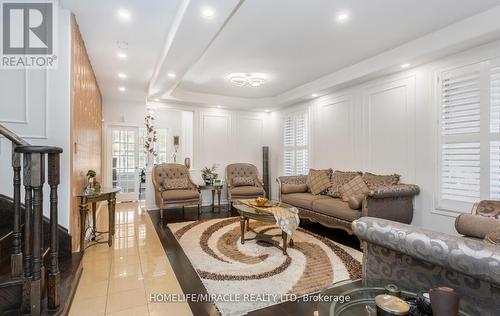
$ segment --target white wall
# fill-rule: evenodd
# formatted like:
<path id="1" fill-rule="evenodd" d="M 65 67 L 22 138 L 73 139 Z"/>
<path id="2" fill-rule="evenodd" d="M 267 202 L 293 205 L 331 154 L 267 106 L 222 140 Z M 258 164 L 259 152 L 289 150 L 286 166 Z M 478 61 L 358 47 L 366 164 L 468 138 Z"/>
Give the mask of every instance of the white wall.
<path id="1" fill-rule="evenodd" d="M 59 187 L 59 223 L 65 227 L 69 227 L 70 205 L 70 95 L 71 32 L 70 12 L 64 9 L 59 9 L 58 24 L 58 68 L 49 70 L 0 70 L 0 94 L 2 98 L 0 109 L 0 123 L 7 127 L 33 145 L 46 145 L 62 147 L 63 151 L 61 158 L 61 183 Z M 11 143 L 4 138 L 0 138 L 0 192 L 12 197 Z M 47 184 L 44 191 L 44 213 L 47 217 L 49 210 L 49 192 Z"/>
<path id="2" fill-rule="evenodd" d="M 435 96 L 436 74 L 445 69 L 500 56 L 500 42 L 495 42 L 406 71 L 393 75 L 369 81 L 294 107 L 275 113 L 276 126 L 274 147 L 282 152 L 282 121 L 285 114 L 299 110 L 309 111 L 310 129 L 310 167 L 368 171 L 385 174 L 390 173 L 402 174 L 402 182 L 418 184 L 422 190 L 415 200 L 415 210 L 413 224 L 434 230 L 455 234 L 454 219 L 461 212 L 469 212 L 471 205 L 462 210 L 436 210 L 437 174 L 437 160 L 439 105 Z M 273 164 L 274 175 L 282 173 L 283 167 L 280 159 L 274 159 Z"/>

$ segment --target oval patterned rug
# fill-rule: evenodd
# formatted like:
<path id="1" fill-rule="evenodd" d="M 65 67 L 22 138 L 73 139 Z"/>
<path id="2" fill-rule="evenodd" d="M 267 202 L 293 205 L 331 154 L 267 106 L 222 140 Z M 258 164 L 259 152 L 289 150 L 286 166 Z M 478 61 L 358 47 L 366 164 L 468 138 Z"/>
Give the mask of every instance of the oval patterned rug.
<path id="1" fill-rule="evenodd" d="M 222 315 L 239 315 L 278 303 L 285 297 L 291 297 L 318 292 L 332 283 L 348 279 L 356 279 L 361 277 L 361 266 L 362 252 L 299 228 L 293 235 L 294 245 L 287 250 L 288 255 L 284 255 L 277 247 L 255 240 L 247 240 L 243 246 L 240 242 L 240 225 L 238 217 L 168 224 L 202 281 L 209 295 L 230 295 L 232 300 L 238 298 L 238 302 L 223 300 L 214 302 Z M 273 235 L 278 235 L 281 231 L 274 225 L 250 220 L 251 229 Z M 245 233 L 245 240 L 256 236 L 252 231 Z M 281 244 L 281 237 L 272 238 Z"/>

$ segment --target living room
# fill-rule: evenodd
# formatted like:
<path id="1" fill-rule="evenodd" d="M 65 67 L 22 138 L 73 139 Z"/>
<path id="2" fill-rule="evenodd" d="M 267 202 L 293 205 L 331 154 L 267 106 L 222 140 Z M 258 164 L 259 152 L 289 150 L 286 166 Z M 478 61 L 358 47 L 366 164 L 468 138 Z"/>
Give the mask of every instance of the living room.
<path id="1" fill-rule="evenodd" d="M 2 45 L 0 137 L 0 169 L 4 180 L 0 185 L 0 314 L 143 315 L 455 315 L 500 315 L 500 246 L 500 0 L 443 1 L 346 0 L 340 1 L 162 0 L 133 0 L 2 1 Z"/>

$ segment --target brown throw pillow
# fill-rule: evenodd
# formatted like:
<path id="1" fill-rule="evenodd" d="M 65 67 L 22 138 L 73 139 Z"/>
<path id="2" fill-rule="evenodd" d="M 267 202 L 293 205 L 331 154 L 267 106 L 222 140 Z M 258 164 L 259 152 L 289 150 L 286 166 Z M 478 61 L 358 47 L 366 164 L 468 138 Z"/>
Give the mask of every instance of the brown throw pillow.
<path id="1" fill-rule="evenodd" d="M 252 177 L 234 177 L 232 181 L 232 185 L 236 187 L 241 186 L 255 186 L 255 179 Z"/>
<path id="2" fill-rule="evenodd" d="M 369 193 L 370 190 L 366 184 L 363 180 L 361 176 L 356 176 L 356 177 L 347 183 L 342 186 L 340 190 L 342 200 L 345 202 L 348 202 L 350 197 L 353 196 L 364 196 Z"/>
<path id="3" fill-rule="evenodd" d="M 380 186 L 388 186 L 398 184 L 400 179 L 400 175 L 396 174 L 390 175 L 378 175 L 367 172 L 363 174 L 363 179 L 367 185 L 370 189 L 373 189 Z"/>
<path id="4" fill-rule="evenodd" d="M 191 187 L 187 178 L 177 178 L 175 179 L 165 179 L 163 183 L 163 188 L 167 190 L 172 190 L 176 189 L 179 190 L 184 189 L 188 189 Z"/>
<path id="5" fill-rule="evenodd" d="M 310 169 L 307 179 L 306 183 L 312 194 L 317 195 L 327 190 L 330 186 L 330 179 L 331 169 L 321 170 Z"/>
<path id="6" fill-rule="evenodd" d="M 283 184 L 281 190 L 281 191 L 284 194 L 297 193 L 302 193 L 307 192 L 307 185 L 305 184 L 292 184 L 288 183 L 290 184 Z"/>
<path id="7" fill-rule="evenodd" d="M 359 210 L 362 208 L 362 204 L 364 197 L 365 196 L 359 195 L 357 196 L 351 196 L 348 201 L 348 205 L 351 209 L 355 210 Z"/>
<path id="8" fill-rule="evenodd" d="M 331 185 L 326 192 L 326 195 L 336 198 L 340 198 L 341 197 L 340 190 L 341 187 L 359 175 L 362 175 L 362 172 L 346 171 L 341 171 L 337 170 L 332 174 L 331 179 Z"/>
<path id="9" fill-rule="evenodd" d="M 484 240 L 489 243 L 499 246 L 500 246 L 500 229 L 495 230 L 497 231 L 493 231 L 489 233 L 486 235 Z"/>

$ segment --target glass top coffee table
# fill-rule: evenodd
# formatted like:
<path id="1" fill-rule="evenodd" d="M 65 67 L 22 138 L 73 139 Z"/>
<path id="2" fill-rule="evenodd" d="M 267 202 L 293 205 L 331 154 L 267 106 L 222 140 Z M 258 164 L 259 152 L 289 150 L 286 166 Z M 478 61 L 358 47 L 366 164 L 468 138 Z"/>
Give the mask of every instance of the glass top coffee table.
<path id="1" fill-rule="evenodd" d="M 287 255 L 287 246 L 293 247 L 293 238 L 288 243 L 288 235 L 276 225 L 276 228 L 282 231 L 280 235 L 266 234 L 255 230 L 250 227 L 249 222 L 250 219 L 262 222 L 275 224 L 276 220 L 273 214 L 258 209 L 237 201 L 232 205 L 238 212 L 240 216 L 241 238 L 241 244 L 244 244 L 248 240 L 255 240 L 273 245 L 282 250 L 284 255 Z M 250 231 L 255 234 L 255 238 L 245 238 L 245 233 Z M 276 203 L 276 205 L 287 209 L 293 207 L 284 203 Z M 272 238 L 281 235 L 282 239 L 282 246 Z"/>

